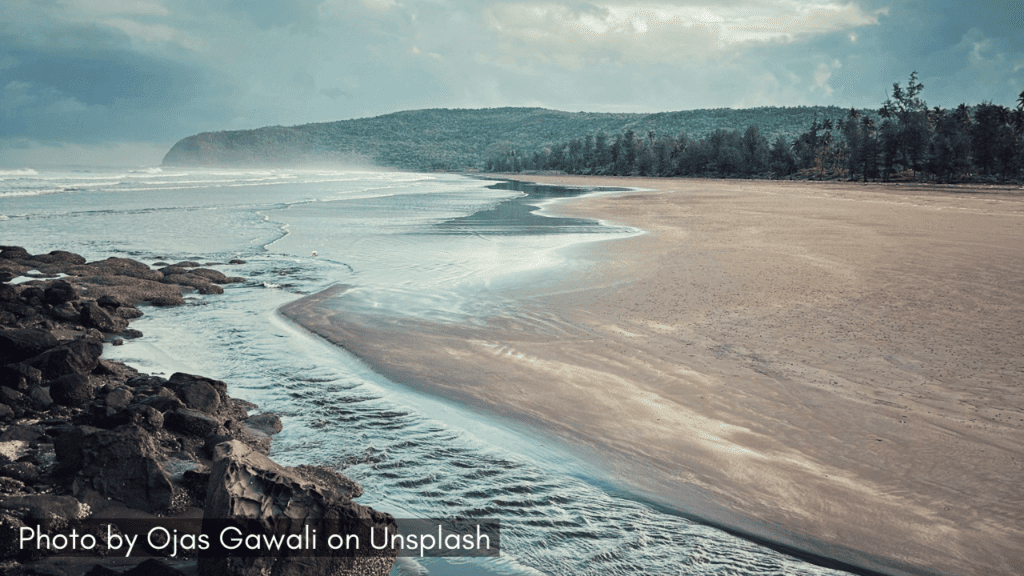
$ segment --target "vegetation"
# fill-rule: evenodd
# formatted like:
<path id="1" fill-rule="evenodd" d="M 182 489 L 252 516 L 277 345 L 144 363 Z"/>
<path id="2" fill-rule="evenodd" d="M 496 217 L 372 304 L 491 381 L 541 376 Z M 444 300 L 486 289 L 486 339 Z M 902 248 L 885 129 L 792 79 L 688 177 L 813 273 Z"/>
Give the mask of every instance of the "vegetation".
<path id="1" fill-rule="evenodd" d="M 653 127 L 643 132 L 631 127 L 611 137 L 604 130 L 528 152 L 510 146 L 489 157 L 484 168 L 497 172 L 517 172 L 527 170 L 552 170 L 578 174 L 661 176 L 751 177 L 871 180 L 913 179 L 942 181 L 1019 180 L 1024 170 L 1024 91 L 1013 110 L 986 101 L 973 107 L 962 104 L 953 110 L 929 108 L 921 96 L 923 86 L 912 73 L 906 87 L 894 84 L 892 94 L 877 111 L 851 110 L 838 114 L 817 110 L 805 129 L 793 138 L 776 123 L 767 137 L 753 121 L 745 130 L 721 126 L 702 135 L 691 136 L 685 132 L 673 137 Z M 766 115 L 777 122 L 779 115 Z"/>
<path id="2" fill-rule="evenodd" d="M 412 170 L 482 170 L 488 158 L 499 157 L 513 150 L 553 150 L 557 142 L 564 142 L 590 132 L 618 134 L 631 130 L 636 134 L 678 134 L 684 131 L 694 138 L 701 138 L 718 130 L 733 130 L 757 123 L 769 138 L 783 137 L 788 141 L 797 136 L 814 118 L 841 114 L 844 110 L 834 107 L 801 107 L 795 108 L 715 109 L 648 114 L 574 113 L 535 108 L 511 108 L 472 110 L 437 109 L 401 112 L 377 117 L 291 127 L 271 127 L 249 130 L 205 133 L 187 137 L 175 144 L 164 158 L 165 165 L 211 165 L 320 163 L 341 161 Z"/>

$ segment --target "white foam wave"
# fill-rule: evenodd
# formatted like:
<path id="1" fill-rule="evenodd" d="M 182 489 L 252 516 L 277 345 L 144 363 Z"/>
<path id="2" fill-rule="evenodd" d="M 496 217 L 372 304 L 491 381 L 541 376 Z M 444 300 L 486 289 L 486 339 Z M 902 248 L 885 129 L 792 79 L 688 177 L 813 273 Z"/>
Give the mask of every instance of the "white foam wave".
<path id="1" fill-rule="evenodd" d="M 0 170 L 0 178 L 12 177 L 16 177 L 33 176 L 38 175 L 37 171 L 33 169 L 29 168 L 21 168 L 23 169 L 5 170 Z"/>

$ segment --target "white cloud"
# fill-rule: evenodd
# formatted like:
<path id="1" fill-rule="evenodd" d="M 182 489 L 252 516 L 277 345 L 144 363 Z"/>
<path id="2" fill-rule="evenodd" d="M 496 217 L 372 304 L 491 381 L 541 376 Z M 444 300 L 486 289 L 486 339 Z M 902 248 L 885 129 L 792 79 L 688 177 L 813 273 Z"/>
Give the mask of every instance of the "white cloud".
<path id="1" fill-rule="evenodd" d="M 205 45 L 199 38 L 185 33 L 175 28 L 162 24 L 145 24 L 129 18 L 109 18 L 97 22 L 119 30 L 134 39 L 149 42 L 171 42 L 193 51 L 201 51 Z"/>
<path id="2" fill-rule="evenodd" d="M 163 16 L 169 15 L 170 11 L 160 3 L 155 0 L 61 0 L 61 4 L 73 11 L 81 13 L 96 15 L 121 14 L 133 14 Z"/>

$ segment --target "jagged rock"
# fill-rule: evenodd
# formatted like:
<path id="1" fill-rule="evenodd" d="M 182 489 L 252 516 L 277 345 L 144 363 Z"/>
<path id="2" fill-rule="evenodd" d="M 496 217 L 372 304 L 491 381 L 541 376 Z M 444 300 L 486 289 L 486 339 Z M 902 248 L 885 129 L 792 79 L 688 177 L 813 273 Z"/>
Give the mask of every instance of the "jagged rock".
<path id="1" fill-rule="evenodd" d="M 0 387 L 0 404 L 3 404 L 13 408 L 19 407 L 24 401 L 24 394 L 11 388 L 5 387 Z"/>
<path id="2" fill-rule="evenodd" d="M 84 457 L 82 449 L 82 443 L 85 437 L 101 430 L 98 428 L 87 426 L 67 426 L 62 428 L 60 432 L 54 431 L 54 448 L 57 464 L 53 472 L 56 477 L 65 477 L 76 472 L 81 469 L 84 463 Z"/>
<path id="3" fill-rule="evenodd" d="M 163 428 L 164 420 L 164 415 L 158 410 L 150 406 L 140 405 L 136 405 L 129 408 L 128 410 L 131 415 L 131 421 L 135 424 L 141 426 L 149 431 L 156 431 Z"/>
<path id="4" fill-rule="evenodd" d="M 118 317 L 123 318 L 127 320 L 138 318 L 144 315 L 142 311 L 137 308 L 133 306 L 123 306 L 116 309 L 115 313 Z"/>
<path id="5" fill-rule="evenodd" d="M 27 396 L 33 403 L 37 407 L 41 409 L 49 408 L 54 402 L 47 388 L 39 386 L 33 386 L 29 388 Z"/>
<path id="6" fill-rule="evenodd" d="M 282 424 L 280 419 L 277 415 L 270 413 L 265 413 L 251 416 L 244 420 L 244 423 L 250 427 L 257 429 L 268 435 L 272 435 L 281 432 L 282 428 Z"/>
<path id="7" fill-rule="evenodd" d="M 179 409 L 185 406 L 180 400 L 173 396 L 166 396 L 157 394 L 144 397 L 138 401 L 138 405 L 150 407 L 162 413 L 165 413 Z"/>
<path id="8" fill-rule="evenodd" d="M 60 321 L 70 323 L 79 323 L 81 319 L 81 315 L 71 302 L 66 302 L 52 307 L 49 314 L 54 318 Z"/>
<path id="9" fill-rule="evenodd" d="M 92 400 L 94 387 L 89 378 L 83 374 L 71 373 L 60 377 L 50 382 L 50 397 L 58 404 L 70 407 L 82 407 Z"/>
<path id="10" fill-rule="evenodd" d="M 15 417 L 15 413 L 13 409 L 5 403 L 0 403 L 0 421 L 6 421 L 11 419 Z"/>
<path id="11" fill-rule="evenodd" d="M 86 302 L 82 307 L 81 314 L 83 324 L 89 327 L 95 328 L 105 333 L 111 333 L 116 334 L 121 332 L 128 327 L 128 321 L 118 316 L 112 316 L 94 301 Z"/>
<path id="12" fill-rule="evenodd" d="M 81 339 L 46 351 L 25 361 L 27 365 L 37 368 L 42 372 L 42 377 L 46 380 L 54 379 L 67 374 L 84 374 L 90 372 L 97 367 L 102 350 L 102 344 L 97 341 Z"/>
<path id="13" fill-rule="evenodd" d="M 71 252 L 60 250 L 54 250 L 47 254 L 43 254 L 32 256 L 33 260 L 49 264 L 76 265 L 81 265 L 86 263 L 86 259 L 79 255 Z"/>
<path id="14" fill-rule="evenodd" d="M 23 363 L 19 362 L 10 364 L 0 367 L 0 385 L 19 390 L 27 390 L 30 386 L 42 384 L 42 371 Z"/>
<path id="15" fill-rule="evenodd" d="M 101 306 L 105 308 L 116 309 L 126 305 L 126 304 L 118 298 L 112 295 L 104 295 L 96 299 L 96 303 Z"/>
<path id="16" fill-rule="evenodd" d="M 133 395 L 127 387 L 118 387 L 106 394 L 104 401 L 106 406 L 117 409 L 127 408 L 133 399 Z"/>
<path id="17" fill-rule="evenodd" d="M 268 533 L 275 533 L 279 519 L 303 520 L 326 519 L 339 522 L 338 532 L 348 534 L 368 534 L 369 528 L 398 530 L 394 517 L 351 502 L 361 491 L 357 484 L 330 470 L 312 467 L 286 468 L 237 441 L 229 441 L 216 446 L 204 513 L 204 518 L 228 518 L 254 520 Z M 216 558 L 200 557 L 198 567 L 199 576 L 254 576 L 258 574 L 327 574 L 344 573 L 387 576 L 394 562 L 394 556 L 357 558 L 340 556 L 348 551 L 339 551 L 339 556 L 326 556 L 310 558 L 281 555 L 255 558 L 223 557 Z"/>
<path id="18" fill-rule="evenodd" d="M 184 304 L 184 298 L 180 294 L 177 298 L 173 297 L 161 297 L 155 298 L 149 301 L 152 305 L 160 307 L 165 307 L 176 306 Z"/>
<path id="19" fill-rule="evenodd" d="M 0 434 L 0 442 L 22 441 L 27 442 L 33 442 L 38 440 L 47 433 L 41 426 L 36 425 L 16 424 L 9 427 Z"/>
<path id="20" fill-rule="evenodd" d="M 166 378 L 144 374 L 139 374 L 141 375 L 131 377 L 125 381 L 126 385 L 132 388 L 160 388 L 167 382 Z"/>
<path id="21" fill-rule="evenodd" d="M 218 432 L 221 427 L 221 422 L 208 414 L 199 411 L 186 408 L 180 408 L 164 415 L 164 428 L 183 434 L 202 438 Z"/>
<path id="22" fill-rule="evenodd" d="M 29 462 L 23 462 L 18 461 L 10 462 L 0 463 L 0 476 L 15 479 L 25 483 L 34 483 L 38 481 L 40 476 L 37 466 Z"/>
<path id="23" fill-rule="evenodd" d="M 7 302 L 12 302 L 16 300 L 20 297 L 20 289 L 17 285 L 0 284 L 0 301 Z M 5 271 L 6 280 L 0 280 L 0 282 L 6 282 L 13 278 L 14 275 Z"/>
<path id="24" fill-rule="evenodd" d="M 214 283 L 222 283 L 226 280 L 226 276 L 222 273 L 213 269 L 203 268 L 196 268 L 189 271 L 190 274 L 200 276 Z"/>
<path id="25" fill-rule="evenodd" d="M 0 364 L 9 364 L 29 359 L 59 345 L 57 338 L 45 331 L 34 329 L 14 329 L 12 330 L 0 330 Z"/>
<path id="26" fill-rule="evenodd" d="M 45 291 L 40 287 L 32 285 L 24 288 L 19 296 L 30 305 L 33 306 L 38 306 L 44 302 L 45 302 Z"/>
<path id="27" fill-rule="evenodd" d="M 201 266 L 200 262 L 192 261 L 182 261 L 172 265 L 181 268 L 197 268 Z"/>
<path id="28" fill-rule="evenodd" d="M 213 284 L 208 280 L 200 276 L 196 276 L 191 274 L 170 274 L 165 276 L 163 282 L 170 284 L 174 284 L 178 285 L 187 286 L 194 288 L 200 293 L 204 294 L 211 293 L 219 294 L 223 293 L 223 289 Z"/>
<path id="29" fill-rule="evenodd" d="M 178 372 L 171 375 L 166 384 L 189 408 L 200 410 L 211 414 L 221 412 L 222 406 L 226 414 L 237 418 L 237 414 L 227 412 L 233 406 L 227 394 L 227 385 L 222 381 L 195 375 Z"/>
<path id="30" fill-rule="evenodd" d="M 73 493 L 79 493 L 91 487 L 102 496 L 117 500 L 132 508 L 141 509 L 151 513 L 163 513 L 171 506 L 175 488 L 160 462 L 160 454 L 153 440 L 145 430 L 136 426 L 128 426 L 117 430 L 102 430 L 83 435 L 79 442 L 70 442 L 59 449 L 55 441 L 55 448 L 63 470 L 68 470 L 64 462 L 79 460 L 82 464 L 72 482 Z M 75 446 L 80 453 L 61 458 L 62 452 L 74 451 Z"/>
<path id="31" fill-rule="evenodd" d="M 232 265 L 236 265 L 245 264 L 246 262 L 245 260 L 237 259 L 230 259 L 228 263 Z"/>
<path id="32" fill-rule="evenodd" d="M 51 283 L 44 291 L 45 302 L 54 306 L 66 303 L 78 299 L 79 295 L 77 289 L 72 285 L 66 281 L 62 280 L 58 280 Z"/>

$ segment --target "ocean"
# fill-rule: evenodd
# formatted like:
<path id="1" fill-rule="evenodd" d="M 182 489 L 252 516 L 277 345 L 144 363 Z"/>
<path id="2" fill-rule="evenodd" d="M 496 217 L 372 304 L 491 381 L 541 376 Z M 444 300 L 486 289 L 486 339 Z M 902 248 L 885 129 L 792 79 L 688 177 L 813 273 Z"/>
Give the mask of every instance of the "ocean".
<path id="1" fill-rule="evenodd" d="M 510 290 L 524 283 L 554 282 L 588 265 L 573 257 L 573 246 L 637 235 L 643 231 L 596 220 L 549 217 L 543 207 L 564 197 L 597 192 L 492 181 L 456 175 L 374 171 L 138 168 L 71 168 L 0 171 L 0 244 L 23 246 L 32 253 L 69 249 L 92 260 L 121 255 L 149 263 L 195 260 L 246 281 L 226 286 L 224 295 L 186 295 L 188 305 L 170 309 L 143 307 L 146 315 L 132 323 L 145 337 L 105 349 L 105 356 L 157 375 L 183 371 L 227 381 L 230 394 L 281 416 L 285 429 L 275 438 L 271 456 L 285 465 L 314 464 L 334 467 L 365 487 L 360 503 L 406 518 L 495 517 L 502 521 L 502 557 L 482 559 L 400 558 L 392 575 L 563 574 L 824 575 L 844 572 L 814 564 L 690 519 L 669 507 L 648 502 L 599 472 L 600 462 L 585 462 L 569 447 L 516 423 L 426 395 L 376 374 L 351 354 L 312 335 L 276 312 L 281 305 L 334 286 L 345 286 L 345 306 L 354 313 L 465 323 L 480 322 L 498 309 L 505 315 L 516 313 Z"/>

